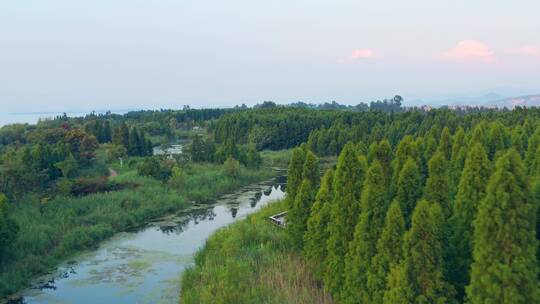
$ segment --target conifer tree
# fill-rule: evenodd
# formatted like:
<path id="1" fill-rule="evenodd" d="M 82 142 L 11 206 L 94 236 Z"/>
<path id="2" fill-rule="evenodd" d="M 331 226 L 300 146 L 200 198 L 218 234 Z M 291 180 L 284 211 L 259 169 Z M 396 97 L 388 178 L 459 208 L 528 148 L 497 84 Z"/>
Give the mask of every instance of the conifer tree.
<path id="1" fill-rule="evenodd" d="M 442 154 L 447 161 L 451 161 L 452 151 L 452 138 L 449 130 L 448 127 L 444 127 L 443 132 L 442 130 L 440 141 L 439 140 L 438 152 L 442 153 Z"/>
<path id="2" fill-rule="evenodd" d="M 477 217 L 474 222 L 474 247 L 470 283 L 467 289 L 467 295 L 470 303 L 539 303 L 540 299 L 538 279 L 538 267 L 536 259 L 537 241 L 535 233 L 537 206 L 533 201 L 523 163 L 515 150 L 511 149 L 498 158 L 494 174 L 490 178 L 486 192 L 486 196 L 479 204 Z"/>
<path id="3" fill-rule="evenodd" d="M 315 276 L 320 280 L 324 271 L 324 259 L 327 254 L 327 249 L 325 245 L 328 240 L 328 224 L 330 220 L 331 203 L 333 198 L 333 182 L 334 174 L 333 170 L 328 169 L 322 179 L 321 184 L 316 196 L 315 201 L 311 209 L 310 216 L 307 223 L 307 230 L 304 236 L 304 255 L 309 264 L 315 268 Z"/>
<path id="4" fill-rule="evenodd" d="M 402 241 L 405 230 L 405 222 L 398 202 L 394 201 L 390 206 L 386 215 L 384 227 L 378 240 L 376 247 L 377 253 L 373 258 L 368 271 L 368 282 L 367 287 L 371 294 L 371 303 L 383 303 L 383 296 L 386 289 L 387 291 L 387 279 L 390 274 L 391 269 L 398 266 L 402 258 Z"/>
<path id="5" fill-rule="evenodd" d="M 452 150 L 452 155 L 450 165 L 450 194 L 453 199 L 456 193 L 460 178 L 465 162 L 468 153 L 464 130 L 460 127 L 456 132 L 453 139 Z"/>
<path id="6" fill-rule="evenodd" d="M 445 218 L 448 219 L 451 213 L 449 198 L 448 164 L 442 153 L 438 152 L 433 155 L 428 165 L 429 174 L 424 193 L 424 198 L 429 201 L 439 203 L 445 215 Z"/>
<path id="7" fill-rule="evenodd" d="M 287 200 L 289 207 L 292 207 L 296 194 L 300 187 L 302 180 L 303 167 L 305 162 L 306 154 L 306 150 L 302 147 L 298 147 L 293 150 L 288 169 L 287 186 Z"/>
<path id="8" fill-rule="evenodd" d="M 122 144 L 127 150 L 129 147 L 129 129 L 126 123 L 124 122 L 122 122 L 120 126 L 120 130 L 119 132 Z"/>
<path id="9" fill-rule="evenodd" d="M 474 127 L 471 137 L 469 141 L 469 146 L 472 147 L 476 142 L 481 143 L 486 150 L 487 153 L 488 147 L 488 140 L 487 142 L 488 137 L 486 133 L 486 131 L 488 127 L 486 121 L 482 121 Z"/>
<path id="10" fill-rule="evenodd" d="M 529 169 L 529 173 L 531 173 L 531 168 L 534 161 L 536 157 L 536 153 L 540 145 L 540 127 L 538 128 L 536 128 L 536 129 L 531 137 L 529 137 L 527 148 L 525 155 L 525 167 Z"/>
<path id="11" fill-rule="evenodd" d="M 436 139 L 432 136 L 428 136 L 425 140 L 424 145 L 424 150 L 423 157 L 425 161 L 426 165 L 433 156 L 438 148 Z M 427 170 L 427 165 L 426 168 Z"/>
<path id="12" fill-rule="evenodd" d="M 458 293 L 458 298 L 462 299 L 464 295 L 464 288 L 468 284 L 469 276 L 469 271 L 472 260 L 473 230 L 474 232 L 473 221 L 476 217 L 478 205 L 485 195 L 486 180 L 488 180 L 490 171 L 488 158 L 484 148 L 480 143 L 476 143 L 472 148 L 467 157 L 465 166 L 461 177 L 457 194 L 454 206 L 454 210 L 451 222 L 452 230 L 451 242 L 454 250 L 454 255 L 450 270 L 451 280 L 455 287 Z"/>
<path id="13" fill-rule="evenodd" d="M 490 160 L 495 160 L 496 154 L 501 151 L 507 148 L 506 141 L 505 127 L 499 122 L 496 122 L 491 125 L 488 135 L 488 147 L 487 152 Z"/>
<path id="14" fill-rule="evenodd" d="M 415 161 L 411 158 L 409 158 L 401 170 L 397 184 L 397 190 L 395 199 L 400 205 L 406 225 L 406 227 L 409 227 L 413 211 L 418 200 L 422 195 L 422 181 L 418 167 Z"/>
<path id="15" fill-rule="evenodd" d="M 360 197 L 362 190 L 362 185 L 367 164 L 364 157 L 358 157 L 355 152 L 354 146 L 351 142 L 345 145 L 339 157 L 334 177 L 334 196 L 331 211 L 331 218 L 328 227 L 329 238 L 327 244 L 328 253 L 325 262 L 326 271 L 324 277 L 324 284 L 326 289 L 335 296 L 339 296 L 340 291 L 344 283 L 345 264 L 344 262 L 349 244 L 353 237 L 355 227 L 358 220 L 360 209 Z"/>
<path id="16" fill-rule="evenodd" d="M 387 210 L 387 205 L 386 200 L 387 196 L 383 170 L 381 165 L 377 159 L 370 166 L 365 178 L 361 200 L 361 211 L 358 222 L 355 229 L 354 238 L 350 245 L 346 258 L 346 277 L 345 288 L 343 291 L 343 299 L 350 303 L 355 303 L 359 301 L 365 303 L 371 303 L 371 293 L 367 286 L 368 270 L 372 259 L 376 252 L 376 245 L 382 231 Z"/>
<path id="17" fill-rule="evenodd" d="M 399 177 L 401 170 L 405 164 L 406 161 L 410 158 L 416 159 L 416 153 L 414 140 L 411 135 L 407 135 L 401 140 L 397 146 L 395 156 L 392 162 L 392 171 L 393 173 L 391 186 L 393 187 L 392 192 L 395 193 L 395 187 L 398 182 Z"/>
<path id="18" fill-rule="evenodd" d="M 391 177 L 392 147 L 387 139 L 382 139 L 376 147 L 375 151 L 374 156 L 371 162 L 378 161 L 383 171 L 384 181 L 386 185 L 390 185 Z"/>
<path id="19" fill-rule="evenodd" d="M 320 180 L 319 161 L 315 154 L 308 149 L 305 154 L 305 159 L 302 171 L 302 175 L 303 179 L 309 180 L 313 188 L 315 189 L 318 187 Z M 317 190 L 312 190 L 315 191 Z"/>
<path id="20" fill-rule="evenodd" d="M 444 277 L 443 238 L 444 215 L 442 209 L 438 203 L 431 203 L 422 199 L 416 206 L 413 216 L 411 229 L 405 233 L 403 244 L 403 259 L 398 269 L 392 270 L 389 277 L 388 288 L 384 296 L 384 303 L 446 303 L 451 302 L 453 293 L 450 285 L 446 282 Z"/>
<path id="21" fill-rule="evenodd" d="M 9 251 L 12 247 L 12 243 L 16 238 L 16 236 L 19 230 L 19 226 L 17 224 L 14 220 L 10 218 L 8 210 L 8 204 L 7 197 L 2 193 L 0 193 L 0 265 L 3 263 L 9 254 Z"/>
<path id="22" fill-rule="evenodd" d="M 303 243 L 303 236 L 307 229 L 307 223 L 314 197 L 313 185 L 308 179 L 304 179 L 296 196 L 294 202 L 287 215 L 287 230 L 295 246 L 302 249 Z"/>
<path id="23" fill-rule="evenodd" d="M 139 133 L 136 127 L 132 127 L 129 133 L 129 142 L 127 150 L 128 150 L 128 154 L 131 156 L 138 156 L 140 155 L 140 151 L 139 146 L 140 148 L 140 142 Z"/>
<path id="24" fill-rule="evenodd" d="M 514 128 L 514 129 L 511 136 L 511 147 L 515 149 L 520 155 L 522 158 L 525 156 L 525 152 L 527 143 L 527 138 L 523 129 L 520 125 L 519 125 Z"/>

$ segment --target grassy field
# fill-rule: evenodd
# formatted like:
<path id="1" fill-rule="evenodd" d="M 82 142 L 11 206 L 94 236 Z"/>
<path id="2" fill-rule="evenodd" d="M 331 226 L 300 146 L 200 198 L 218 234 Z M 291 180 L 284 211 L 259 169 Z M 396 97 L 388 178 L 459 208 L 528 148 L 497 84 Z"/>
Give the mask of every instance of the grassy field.
<path id="1" fill-rule="evenodd" d="M 283 201 L 271 204 L 260 211 L 244 220 L 218 231 L 210 237 L 205 246 L 196 256 L 195 266 L 185 272 L 182 281 L 181 303 L 187 304 L 194 303 L 280 303 L 311 303 L 332 303 L 331 299 L 314 279 L 311 270 L 304 262 L 299 252 L 291 251 L 292 246 L 284 230 L 269 223 L 266 217 L 284 210 Z"/>
<path id="2" fill-rule="evenodd" d="M 114 183 L 130 185 L 127 189 L 118 191 L 97 193 L 82 197 L 59 197 L 46 201 L 30 196 L 23 202 L 12 208 L 11 214 L 21 228 L 10 252 L 12 253 L 9 262 L 0 271 L 0 299 L 26 286 L 33 277 L 47 272 L 60 262 L 81 251 L 94 248 L 103 240 L 118 232 L 128 230 L 142 225 L 151 219 L 185 208 L 192 201 L 205 202 L 245 185 L 270 178 L 275 173 L 271 170 L 249 170 L 242 168 L 235 179 L 227 175 L 222 166 L 214 164 L 195 164 L 185 171 L 185 178 L 180 188 L 173 188 L 153 178 L 139 176 L 135 170 L 125 167 L 115 177 L 109 179 Z"/>

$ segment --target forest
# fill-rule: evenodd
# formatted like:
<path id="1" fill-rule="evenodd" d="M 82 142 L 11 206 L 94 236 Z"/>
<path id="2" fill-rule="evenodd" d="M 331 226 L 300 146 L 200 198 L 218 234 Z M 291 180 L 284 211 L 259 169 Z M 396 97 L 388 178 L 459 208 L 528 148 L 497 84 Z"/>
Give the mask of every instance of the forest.
<path id="1" fill-rule="evenodd" d="M 211 203 L 215 197 L 278 174 L 271 168 L 288 167 L 286 198 L 237 223 L 216 232 L 196 256 L 193 266 L 183 273 L 181 303 L 539 303 L 540 225 L 540 110 L 536 108 L 449 110 L 403 109 L 393 101 L 383 106 L 354 107 L 263 104 L 254 108 L 240 107 L 228 109 L 139 111 L 120 115 L 110 113 L 73 118 L 66 115 L 34 124 L 16 124 L 0 127 L 0 296 L 5 297 L 27 286 L 35 276 L 48 272 L 60 262 L 84 250 L 92 249 L 118 232 L 131 230 L 163 215 L 188 208 L 192 202 Z M 266 217 L 287 210 L 286 229 L 272 226 Z M 183 143 L 183 153 L 156 155 L 155 150 L 166 151 L 174 143 Z"/>
<path id="2" fill-rule="evenodd" d="M 195 266 L 184 275 L 183 303 L 208 303 L 225 299 L 225 303 L 540 303 L 539 251 L 540 225 L 539 207 L 540 201 L 540 129 L 538 108 L 517 108 L 513 110 L 476 110 L 465 112 L 447 110 L 388 112 L 317 111 L 302 109 L 273 109 L 234 113 L 223 116 L 216 125 L 216 141 L 224 142 L 230 138 L 254 144 L 261 149 L 294 147 L 288 169 L 287 198 L 248 220 L 249 224 L 239 223 L 216 234 L 197 257 Z M 265 217 L 288 210 L 285 229 L 271 226 Z M 335 166 L 321 168 L 320 159 L 338 155 Z M 234 285 L 244 276 L 250 278 L 249 283 Z"/>

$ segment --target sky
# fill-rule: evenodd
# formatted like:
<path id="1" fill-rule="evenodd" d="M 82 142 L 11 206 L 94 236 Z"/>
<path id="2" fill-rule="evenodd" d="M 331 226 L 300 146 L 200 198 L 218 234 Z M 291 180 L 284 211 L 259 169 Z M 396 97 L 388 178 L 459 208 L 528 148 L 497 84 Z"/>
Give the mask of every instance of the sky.
<path id="1" fill-rule="evenodd" d="M 236 0 L 220 1 L 190 0 L 101 0 L 83 1 L 61 0 L 0 1 L 0 111 L 56 111 L 155 108 L 178 108 L 186 104 L 196 108 L 231 106 L 244 103 L 250 105 L 267 100 L 283 103 L 301 101 L 317 103 L 335 100 L 349 105 L 401 94 L 406 100 L 435 98 L 468 92 L 487 92 L 494 90 L 520 92 L 540 92 L 540 0 L 461 0 L 445 1 L 419 0 L 398 1 L 318 0 Z"/>

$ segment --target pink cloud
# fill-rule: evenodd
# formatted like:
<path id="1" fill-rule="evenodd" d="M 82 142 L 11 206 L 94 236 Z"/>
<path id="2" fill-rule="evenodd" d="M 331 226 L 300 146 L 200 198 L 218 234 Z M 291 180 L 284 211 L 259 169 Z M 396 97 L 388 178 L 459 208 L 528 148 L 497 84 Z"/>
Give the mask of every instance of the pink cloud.
<path id="1" fill-rule="evenodd" d="M 540 47 L 536 46 L 525 46 L 523 47 L 507 49 L 506 53 L 510 54 L 521 55 L 536 57 L 540 57 Z"/>
<path id="2" fill-rule="evenodd" d="M 496 58 L 493 50 L 489 46 L 482 42 L 474 40 L 464 40 L 457 43 L 457 45 L 441 54 L 441 58 L 446 60 L 450 60 L 458 62 L 478 62 L 489 63 L 494 62 Z"/>
<path id="3" fill-rule="evenodd" d="M 379 57 L 376 52 L 372 49 L 355 49 L 351 54 L 349 58 L 352 60 L 365 59 L 371 59 Z"/>

